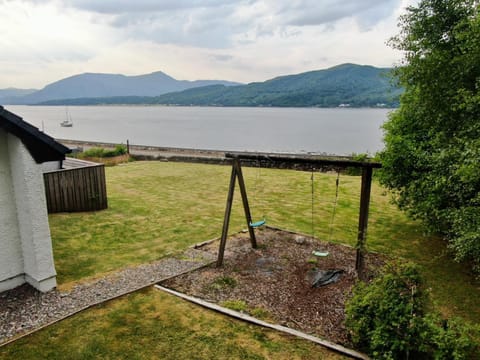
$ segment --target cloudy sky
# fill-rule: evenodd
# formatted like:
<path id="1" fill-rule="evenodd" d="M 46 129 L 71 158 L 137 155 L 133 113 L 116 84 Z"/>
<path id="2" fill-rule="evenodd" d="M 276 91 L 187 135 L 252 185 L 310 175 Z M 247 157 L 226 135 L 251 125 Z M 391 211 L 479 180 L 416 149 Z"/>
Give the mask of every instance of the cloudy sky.
<path id="1" fill-rule="evenodd" d="M 133 75 L 162 71 L 178 79 L 222 79 L 243 82 L 262 81 L 276 76 L 320 69 L 347 62 L 380 66 L 391 66 L 399 62 L 402 55 L 386 46 L 387 39 L 397 33 L 397 19 L 407 5 L 416 4 L 415 0 L 135 0 L 0 0 L 0 89 L 9 87 L 26 88 L 41 88 L 49 83 L 71 75 L 87 72 L 119 73 Z"/>

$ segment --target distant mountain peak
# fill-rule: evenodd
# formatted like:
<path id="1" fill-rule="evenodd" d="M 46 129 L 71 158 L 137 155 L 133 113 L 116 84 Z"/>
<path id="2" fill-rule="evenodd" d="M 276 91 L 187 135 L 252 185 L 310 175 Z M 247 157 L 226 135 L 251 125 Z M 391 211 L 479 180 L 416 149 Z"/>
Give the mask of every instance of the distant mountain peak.
<path id="1" fill-rule="evenodd" d="M 145 75 L 163 75 L 171 77 L 162 71 L 155 71 L 153 72 L 152 72 L 148 74 Z"/>
<path id="2" fill-rule="evenodd" d="M 31 93 L 26 92 L 17 96 L 11 96 L 9 92 L 5 92 L 6 96 L 0 93 L 0 104 L 35 104 L 58 99 L 69 99 L 107 97 L 130 96 L 158 96 L 162 94 L 184 90 L 192 88 L 216 84 L 231 86 L 239 84 L 222 80 L 198 80 L 194 81 L 178 80 L 161 71 L 156 71 L 149 74 L 131 75 L 87 72 L 70 76 L 51 83 L 47 85 L 42 89 Z"/>

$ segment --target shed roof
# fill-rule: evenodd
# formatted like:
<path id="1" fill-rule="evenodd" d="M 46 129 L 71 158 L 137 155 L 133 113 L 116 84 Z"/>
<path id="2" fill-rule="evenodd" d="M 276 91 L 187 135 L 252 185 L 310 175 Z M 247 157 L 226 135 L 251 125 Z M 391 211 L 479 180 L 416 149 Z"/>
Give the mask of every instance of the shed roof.
<path id="1" fill-rule="evenodd" d="M 25 145 L 36 162 L 41 163 L 49 161 L 56 161 L 65 160 L 65 154 L 72 152 L 69 148 L 56 141 L 51 137 L 25 121 L 22 118 L 0 106 L 0 128 L 3 128 L 7 132 L 17 136 Z"/>

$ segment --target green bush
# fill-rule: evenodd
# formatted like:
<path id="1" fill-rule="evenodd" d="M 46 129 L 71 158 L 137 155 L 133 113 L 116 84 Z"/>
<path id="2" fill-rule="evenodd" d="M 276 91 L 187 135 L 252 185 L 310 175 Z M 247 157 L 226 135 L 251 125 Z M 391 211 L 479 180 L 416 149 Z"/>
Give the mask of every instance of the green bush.
<path id="1" fill-rule="evenodd" d="M 403 264 L 399 266 L 390 266 L 389 271 L 376 279 L 370 284 L 359 283 L 354 290 L 353 296 L 346 304 L 346 325 L 353 343 L 360 349 L 370 354 L 376 358 L 393 359 L 406 357 L 411 350 L 418 349 L 420 344 L 418 342 L 421 329 L 419 321 L 424 315 L 425 307 L 425 298 L 422 287 L 421 279 L 417 266 L 410 264 Z"/>
<path id="2" fill-rule="evenodd" d="M 359 283 L 354 289 L 352 297 L 346 304 L 346 326 L 353 344 L 376 359 L 468 359 L 473 358 L 476 350 L 480 350 L 474 340 L 480 336 L 479 329 L 455 319 L 448 321 L 442 321 L 437 314 L 427 313 L 426 306 L 428 299 L 428 295 L 423 289 L 423 283 L 417 266 L 410 263 L 405 263 L 399 265 L 391 264 L 387 266 L 382 275 L 377 278 L 370 284 Z"/>
<path id="3" fill-rule="evenodd" d="M 460 319 L 456 318 L 449 320 L 442 320 L 436 315 L 429 314 L 424 320 L 429 330 L 423 334 L 427 336 L 424 341 L 428 346 L 429 353 L 431 358 L 444 360 L 455 359 L 476 359 L 479 353 L 480 349 L 479 345 L 474 340 L 479 338 L 479 327 L 466 323 Z"/>
<path id="4" fill-rule="evenodd" d="M 127 147 L 124 145 L 116 145 L 114 149 L 110 150 L 104 149 L 105 148 L 94 147 L 87 150 L 80 154 L 79 153 L 79 157 L 84 158 L 90 158 L 94 157 L 99 158 L 105 158 L 118 156 L 123 155 L 127 153 Z"/>
<path id="5" fill-rule="evenodd" d="M 123 155 L 127 153 L 127 149 L 125 145 L 116 145 L 114 150 L 105 150 L 103 156 L 104 157 L 113 157 Z"/>
<path id="6" fill-rule="evenodd" d="M 102 148 L 94 147 L 89 149 L 84 151 L 84 152 L 79 154 L 79 157 L 85 158 L 88 157 L 103 157 L 104 151 L 106 151 Z"/>

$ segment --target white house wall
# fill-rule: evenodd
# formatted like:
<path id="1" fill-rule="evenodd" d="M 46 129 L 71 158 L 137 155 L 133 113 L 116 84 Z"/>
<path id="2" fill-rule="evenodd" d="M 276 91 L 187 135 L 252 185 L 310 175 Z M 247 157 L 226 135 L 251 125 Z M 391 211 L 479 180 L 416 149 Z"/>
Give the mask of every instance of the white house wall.
<path id="1" fill-rule="evenodd" d="M 19 138 L 10 134 L 6 134 L 6 150 L 0 153 L 7 154 L 8 160 L 3 159 L 6 155 L 1 155 L 2 162 L 8 162 L 10 167 L 10 188 L 13 187 L 12 204 L 8 209 L 16 208 L 17 230 L 12 229 L 5 240 L 2 236 L 2 242 L 12 242 L 16 244 L 7 246 L 17 249 L 19 245 L 21 249 L 22 259 L 18 260 L 18 264 L 23 264 L 23 270 L 15 276 L 23 276 L 24 280 L 41 291 L 48 291 L 56 286 L 56 274 L 54 266 L 50 232 L 49 226 L 42 171 L 41 165 L 35 163 L 29 152 Z M 0 268 L 4 267 L 2 261 Z M 5 279 L 0 278 L 0 283 Z M 1 274 L 4 269 L 0 269 Z"/>
<path id="2" fill-rule="evenodd" d="M 24 277 L 24 267 L 21 242 L 15 200 L 13 192 L 13 186 L 10 168 L 10 163 L 7 142 L 7 134 L 0 128 L 0 292 L 17 286 L 25 282 Z"/>

